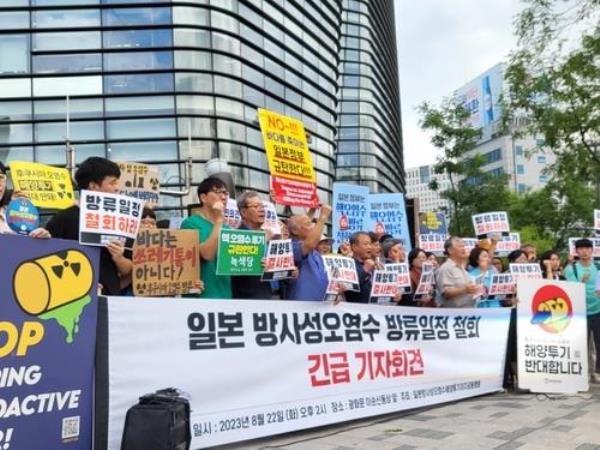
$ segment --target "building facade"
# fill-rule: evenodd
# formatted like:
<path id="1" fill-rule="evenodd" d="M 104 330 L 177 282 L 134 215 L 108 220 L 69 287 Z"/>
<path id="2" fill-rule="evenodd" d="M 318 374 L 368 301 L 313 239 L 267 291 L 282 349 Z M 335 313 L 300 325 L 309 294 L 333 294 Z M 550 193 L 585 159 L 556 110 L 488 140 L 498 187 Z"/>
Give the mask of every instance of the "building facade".
<path id="1" fill-rule="evenodd" d="M 401 192 L 405 190 L 397 58 L 393 0 L 343 0 L 340 77 L 340 95 L 338 123 L 339 131 L 337 138 L 337 165 L 336 176 L 339 181 L 350 182 L 368 186 L 372 192 Z"/>
<path id="2" fill-rule="evenodd" d="M 441 197 L 440 193 L 450 188 L 450 182 L 447 174 L 434 174 L 434 165 L 427 165 L 406 169 L 406 194 L 407 198 L 418 199 L 418 208 L 420 212 L 439 212 L 450 213 L 450 204 L 448 200 Z M 438 185 L 438 190 L 432 190 L 429 185 L 434 179 Z"/>

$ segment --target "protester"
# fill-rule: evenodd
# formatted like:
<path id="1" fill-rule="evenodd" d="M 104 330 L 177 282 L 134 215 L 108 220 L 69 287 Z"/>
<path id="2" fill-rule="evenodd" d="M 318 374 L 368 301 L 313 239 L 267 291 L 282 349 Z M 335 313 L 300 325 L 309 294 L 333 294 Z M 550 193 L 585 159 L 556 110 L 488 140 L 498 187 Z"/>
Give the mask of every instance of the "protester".
<path id="1" fill-rule="evenodd" d="M 376 264 L 373 258 L 377 247 L 374 248 L 373 241 L 369 233 L 359 231 L 352 234 L 350 238 L 350 243 L 357 270 L 360 291 L 346 291 L 345 295 L 347 302 L 360 303 L 369 303 L 372 284 L 372 275 Z"/>
<path id="2" fill-rule="evenodd" d="M 140 226 L 140 230 L 147 229 L 157 229 L 157 219 L 155 211 L 151 208 L 145 206 L 142 211 Z"/>
<path id="3" fill-rule="evenodd" d="M 381 243 L 383 255 L 385 263 L 401 263 L 405 262 L 406 258 L 406 252 L 403 243 L 400 239 L 389 238 Z"/>
<path id="4" fill-rule="evenodd" d="M 323 204 L 320 209 L 320 215 L 315 224 L 308 215 L 294 215 L 288 219 L 288 228 L 292 240 L 295 264 L 299 272 L 297 279 L 289 281 L 289 289 L 284 299 L 312 301 L 323 301 L 327 288 L 328 280 L 321 254 L 316 249 L 326 224 L 331 214 L 331 207 Z"/>
<path id="5" fill-rule="evenodd" d="M 532 244 L 528 243 L 521 245 L 521 250 L 526 254 L 528 262 L 533 263 L 537 262 L 537 251 L 536 247 Z"/>
<path id="6" fill-rule="evenodd" d="M 509 262 L 510 265 L 510 263 L 517 264 L 525 264 L 529 262 L 527 254 L 522 250 L 514 250 L 508 254 L 507 258 Z"/>
<path id="7" fill-rule="evenodd" d="M 482 308 L 501 307 L 500 300 L 496 298 L 488 299 L 488 292 L 490 291 L 492 283 L 492 278 L 496 270 L 490 263 L 490 256 L 487 250 L 482 247 L 475 247 L 471 252 L 469 256 L 469 265 L 470 267 L 469 274 L 472 278 L 483 290 L 481 299 L 477 304 L 477 306 Z M 480 280 L 479 284 L 476 280 Z"/>
<path id="8" fill-rule="evenodd" d="M 348 257 L 352 257 L 352 252 L 350 244 L 348 241 L 343 241 L 340 245 L 338 249 L 338 253 L 344 256 Z"/>
<path id="9" fill-rule="evenodd" d="M 201 298 L 214 299 L 232 299 L 231 277 L 217 275 L 217 255 L 220 230 L 227 227 L 224 223 L 224 209 L 229 193 L 225 184 L 221 179 L 209 177 L 202 181 L 198 187 L 197 192 L 200 206 L 194 215 L 188 217 L 181 223 L 181 229 L 187 229 L 198 230 L 200 246 L 200 277 L 204 284 L 204 291 L 200 294 L 194 295 Z"/>
<path id="10" fill-rule="evenodd" d="M 497 273 L 501 273 L 504 272 L 504 264 L 501 258 L 497 257 L 493 257 L 492 260 L 492 266 L 496 269 Z"/>
<path id="11" fill-rule="evenodd" d="M 384 261 L 382 245 L 380 241 L 380 234 L 373 232 L 369 232 L 367 233 L 371 240 L 371 257 L 378 267 L 382 267 Z M 352 248 L 352 243 L 350 240 L 350 244 Z"/>
<path id="12" fill-rule="evenodd" d="M 544 278 L 550 280 L 565 280 L 564 276 L 562 275 L 560 255 L 556 251 L 552 250 L 548 250 L 541 256 L 540 265 L 542 273 Z"/>
<path id="13" fill-rule="evenodd" d="M 15 192 L 11 194 L 7 189 L 7 172 L 6 168 L 2 162 L 0 162 L 0 234 L 16 234 L 9 226 L 6 216 L 6 208 L 10 201 L 20 197 L 27 198 L 23 193 Z M 30 232 L 28 236 L 35 238 L 39 238 L 46 239 L 51 237 L 51 235 L 46 229 L 39 227 Z"/>
<path id="14" fill-rule="evenodd" d="M 433 265 L 435 269 L 438 269 L 439 267 L 439 262 L 437 256 L 432 252 L 426 252 L 427 262 Z"/>
<path id="15" fill-rule="evenodd" d="M 258 193 L 254 191 L 246 191 L 237 197 L 237 206 L 241 216 L 242 222 L 239 228 L 241 230 L 248 230 L 261 231 L 265 221 L 265 211 L 263 202 Z M 232 297 L 236 299 L 272 299 L 272 287 L 270 281 L 261 281 L 261 276 L 231 276 Z"/>
<path id="16" fill-rule="evenodd" d="M 331 253 L 332 251 L 332 239 L 326 236 L 327 235 L 322 235 L 320 240 L 317 246 L 317 251 L 322 255 L 326 255 Z"/>
<path id="17" fill-rule="evenodd" d="M 565 270 L 565 277 L 567 281 L 585 283 L 587 317 L 588 331 L 588 339 L 593 339 L 595 350 L 595 364 L 594 371 L 591 375 L 591 381 L 596 382 L 600 382 L 600 284 L 598 284 L 598 270 L 593 261 L 593 244 L 591 240 L 586 238 L 575 241 L 575 248 L 579 260 L 568 266 Z"/>
<path id="18" fill-rule="evenodd" d="M 75 175 L 75 181 L 79 190 L 86 190 L 104 193 L 117 194 L 119 190 L 119 180 L 121 173 L 118 165 L 112 161 L 99 157 L 90 157 L 81 163 Z M 127 278 L 132 272 L 132 263 L 130 257 L 125 255 L 124 245 L 118 241 L 110 241 L 106 246 L 101 248 L 100 255 L 100 267 L 99 282 L 102 287 L 102 293 L 108 295 L 119 295 L 121 290 L 121 278 Z M 74 205 L 58 213 L 51 218 L 46 227 L 53 237 L 79 241 L 79 231 L 80 209 L 78 205 Z"/>
<path id="19" fill-rule="evenodd" d="M 463 308 L 474 307 L 474 295 L 477 291 L 477 287 L 465 269 L 467 257 L 465 246 L 461 238 L 451 237 L 444 244 L 444 248 L 448 258 L 444 264 L 438 269 L 437 278 L 437 286 L 441 295 L 443 307 Z"/>
<path id="20" fill-rule="evenodd" d="M 401 306 L 425 306 L 432 307 L 436 306 L 432 295 L 427 295 L 418 300 L 414 300 L 414 294 L 419 284 L 421 277 L 423 264 L 428 262 L 427 259 L 426 253 L 422 248 L 415 247 L 410 251 L 408 255 L 409 273 L 411 285 L 411 293 L 404 294 L 400 303 Z"/>

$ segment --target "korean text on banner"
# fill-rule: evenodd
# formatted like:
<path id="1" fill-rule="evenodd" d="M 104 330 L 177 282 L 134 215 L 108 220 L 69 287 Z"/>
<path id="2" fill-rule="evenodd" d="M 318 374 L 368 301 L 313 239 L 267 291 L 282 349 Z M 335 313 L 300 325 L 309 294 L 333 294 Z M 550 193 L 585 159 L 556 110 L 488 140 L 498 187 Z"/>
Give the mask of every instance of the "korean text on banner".
<path id="1" fill-rule="evenodd" d="M 369 231 L 373 231 L 379 234 L 389 234 L 398 239 L 402 240 L 407 251 L 410 251 L 412 247 L 409 232 L 404 195 L 400 193 L 387 193 L 385 194 L 370 194 L 368 198 L 369 200 L 369 215 L 370 219 L 369 226 Z"/>
<path id="2" fill-rule="evenodd" d="M 200 302 L 172 299 L 157 299 L 151 302 L 134 299 L 108 298 L 109 392 L 108 449 L 119 448 L 126 410 L 138 402 L 138 397 L 161 386 L 176 386 L 191 397 L 191 448 L 197 449 L 456 400 L 501 390 L 509 317 L 508 308 L 455 310 L 352 304 L 335 305 L 319 302 L 273 302 L 242 300 Z M 139 341 L 152 344 L 152 352 L 139 352 Z M 240 383 L 241 370 L 244 375 L 244 383 Z"/>
<path id="3" fill-rule="evenodd" d="M 265 232 L 260 231 L 222 229 L 220 233 L 219 239 L 217 259 L 217 275 L 262 275 L 263 271 L 261 261 L 265 254 L 266 240 Z"/>
<path id="4" fill-rule="evenodd" d="M 375 270 L 373 276 L 369 302 L 373 303 L 382 304 L 393 304 L 400 292 L 398 284 L 398 275 L 397 271 L 387 270 Z"/>
<path id="5" fill-rule="evenodd" d="M 281 235 L 281 227 L 275 206 L 272 202 L 268 201 L 263 201 L 263 203 L 265 214 L 265 221 L 263 225 L 262 229 L 271 233 L 272 236 L 276 236 Z"/>
<path id="6" fill-rule="evenodd" d="M 96 297 L 99 254 L 98 249 L 80 246 L 76 242 L 56 239 L 46 240 L 32 239 L 0 234 L 0 253 L 3 261 L 0 273 L 0 343 L 0 448 L 12 450 L 24 449 L 87 450 L 92 447 L 92 423 L 93 375 L 96 333 L 97 309 Z"/>
<path id="7" fill-rule="evenodd" d="M 159 200 L 160 186 L 160 173 L 158 167 L 136 162 L 117 162 L 121 171 L 121 175 L 119 179 L 119 184 L 120 194 L 130 196 L 141 200 L 150 205 L 157 205 Z"/>
<path id="8" fill-rule="evenodd" d="M 533 392 L 550 393 L 574 393 L 588 390 L 587 325 L 586 315 L 585 292 L 583 284 L 559 281 L 524 279 L 517 281 L 517 296 L 519 300 L 517 314 L 517 351 L 519 387 Z"/>
<path id="9" fill-rule="evenodd" d="M 431 233 L 427 234 L 419 234 L 418 239 L 418 246 L 427 252 L 431 252 L 438 256 L 444 256 L 445 252 L 444 244 L 447 239 L 447 235 L 440 234 L 436 233 Z"/>
<path id="10" fill-rule="evenodd" d="M 478 214 L 472 216 L 472 221 L 476 237 L 479 239 L 488 238 L 494 235 L 499 236 L 505 236 L 509 234 L 510 230 L 508 216 L 506 212 L 498 211 L 497 212 L 493 212 Z"/>
<path id="11" fill-rule="evenodd" d="M 224 220 L 225 224 L 232 228 L 236 229 L 240 226 L 242 221 L 240 213 L 237 206 L 236 199 L 228 198 L 225 206 L 224 215 Z"/>
<path id="12" fill-rule="evenodd" d="M 334 244 L 334 251 L 344 242 L 349 240 L 353 232 L 366 230 L 369 218 L 368 209 L 368 203 L 369 189 L 366 187 L 339 183 L 334 183 L 333 188 L 333 209 L 332 224 Z"/>
<path id="13" fill-rule="evenodd" d="M 292 247 L 292 240 L 287 239 L 285 240 L 270 240 L 268 243 L 264 271 L 262 278 L 263 281 L 274 280 L 278 280 L 292 278 L 296 268 L 295 265 Z"/>
<path id="14" fill-rule="evenodd" d="M 496 254 L 499 256 L 506 256 L 512 251 L 520 249 L 521 244 L 520 241 L 520 233 L 511 233 L 505 236 L 502 236 L 501 240 L 497 242 L 496 249 Z"/>
<path id="15" fill-rule="evenodd" d="M 448 233 L 445 216 L 443 213 L 435 212 L 419 212 L 419 234 L 436 234 L 447 235 Z"/>
<path id="16" fill-rule="evenodd" d="M 258 108 L 258 113 L 261 130 L 267 156 L 271 177 L 272 188 L 275 203 L 292 206 L 317 207 L 319 203 L 316 188 L 316 176 L 314 170 L 303 123 L 298 120 L 263 109 Z"/>
<path id="17" fill-rule="evenodd" d="M 132 281 L 135 296 L 171 296 L 188 293 L 195 288 L 195 284 L 199 277 L 199 245 L 198 232 L 194 230 L 180 230 L 157 229 L 153 230 L 140 230 L 133 247 L 133 268 Z"/>
<path id="18" fill-rule="evenodd" d="M 12 161 L 10 164 L 10 171 L 15 191 L 20 191 L 25 193 L 36 207 L 54 209 L 64 209 L 74 204 L 75 200 L 71 178 L 68 170 L 37 163 L 18 161 Z"/>
<path id="19" fill-rule="evenodd" d="M 121 195 L 82 190 L 80 196 L 80 243 L 88 245 L 104 246 L 111 241 L 121 241 L 127 249 L 132 247 L 140 225 L 142 208 L 142 201 L 131 197 Z"/>

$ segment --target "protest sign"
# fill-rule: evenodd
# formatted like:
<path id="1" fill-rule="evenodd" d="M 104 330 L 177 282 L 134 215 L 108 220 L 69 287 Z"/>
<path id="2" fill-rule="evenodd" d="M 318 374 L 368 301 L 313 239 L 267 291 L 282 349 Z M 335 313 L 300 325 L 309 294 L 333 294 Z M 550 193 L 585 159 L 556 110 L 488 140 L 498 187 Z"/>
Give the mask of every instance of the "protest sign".
<path id="1" fill-rule="evenodd" d="M 594 225 L 595 233 L 598 235 L 600 235 L 600 210 L 594 210 Z"/>
<path id="2" fill-rule="evenodd" d="M 462 240 L 464 244 L 466 253 L 469 254 L 478 244 L 478 239 L 472 238 L 462 238 Z"/>
<path id="3" fill-rule="evenodd" d="M 443 213 L 437 212 L 419 212 L 419 234 L 423 235 L 428 234 L 434 234 L 447 235 L 448 231 L 445 216 Z"/>
<path id="4" fill-rule="evenodd" d="M 75 200 L 71 178 L 68 170 L 38 163 L 18 161 L 12 161 L 10 164 L 10 171 L 15 191 L 19 191 L 25 193 L 35 206 L 40 208 L 57 209 L 64 209 L 74 204 Z"/>
<path id="5" fill-rule="evenodd" d="M 267 201 L 263 201 L 263 203 L 265 214 L 265 221 L 263 225 L 262 229 L 270 232 L 272 236 L 279 236 L 282 232 L 277 213 L 275 205 L 271 202 Z"/>
<path id="6" fill-rule="evenodd" d="M 509 266 L 509 270 L 512 276 L 513 284 L 516 285 L 519 279 L 542 279 L 543 277 L 541 270 L 541 267 L 537 264 L 531 263 L 519 264 L 515 263 L 511 263 Z"/>
<path id="7" fill-rule="evenodd" d="M 32 231 L 39 227 L 40 219 L 39 212 L 32 202 L 26 198 L 18 198 L 13 200 L 7 205 L 5 215 L 7 223 L 11 230 L 18 234 L 28 235 Z"/>
<path id="8" fill-rule="evenodd" d="M 443 256 L 445 251 L 444 248 L 444 244 L 447 238 L 447 235 L 445 235 L 434 233 L 428 234 L 420 234 L 418 237 L 418 246 L 425 251 L 434 253 L 437 256 Z"/>
<path id="9" fill-rule="evenodd" d="M 197 230 L 144 229 L 139 231 L 133 249 L 133 267 L 132 280 L 134 295 L 139 296 L 171 296 L 189 293 L 195 289 L 195 283 L 200 279 L 199 264 L 199 239 Z"/>
<path id="10" fill-rule="evenodd" d="M 368 197 L 369 207 L 368 205 L 369 217 L 369 231 L 373 231 L 380 235 L 389 234 L 398 239 L 402 240 L 405 248 L 409 251 L 412 249 L 408 226 L 404 195 L 400 193 L 388 193 L 384 194 L 370 194 Z"/>
<path id="11" fill-rule="evenodd" d="M 289 239 L 284 240 L 272 240 L 268 242 L 264 272 L 262 276 L 262 281 L 277 280 L 292 278 L 295 267 L 292 245 L 292 241 Z"/>
<path id="12" fill-rule="evenodd" d="M 585 299 L 585 289 L 583 284 L 548 280 L 528 280 L 520 279 L 517 283 L 517 296 L 519 300 L 517 308 L 517 352 L 519 388 L 528 389 L 533 392 L 570 394 L 588 390 L 587 325 Z"/>
<path id="13" fill-rule="evenodd" d="M 588 239 L 592 242 L 593 248 L 592 256 L 594 260 L 600 260 L 600 237 L 589 237 Z M 577 237 L 568 239 L 569 253 L 572 257 L 578 258 L 575 246 L 575 242 L 583 238 Z"/>
<path id="14" fill-rule="evenodd" d="M 127 249 L 132 247 L 140 225 L 142 208 L 142 201 L 131 197 L 116 194 L 112 194 L 93 191 L 82 190 L 80 197 L 80 227 L 79 242 L 88 245 L 104 246 L 111 241 L 121 241 Z"/>
<path id="15" fill-rule="evenodd" d="M 472 220 L 476 237 L 479 239 L 489 238 L 494 235 L 501 236 L 509 235 L 510 229 L 507 212 L 490 212 L 488 213 L 477 214 L 472 216 Z"/>
<path id="16" fill-rule="evenodd" d="M 398 275 L 396 271 L 388 270 L 375 270 L 373 274 L 371 291 L 370 294 L 370 303 L 385 304 L 395 304 L 394 299 L 400 292 L 398 284 Z"/>
<path id="17" fill-rule="evenodd" d="M 317 207 L 319 203 L 316 187 L 316 177 L 313 166 L 304 126 L 301 121 L 259 107 L 258 112 L 260 126 L 271 175 L 271 185 L 275 203 L 292 206 Z"/>
<path id="18" fill-rule="evenodd" d="M 241 225 L 242 221 L 240 213 L 237 206 L 236 199 L 228 198 L 225 206 L 224 213 L 224 223 L 231 228 L 237 229 Z"/>
<path id="19" fill-rule="evenodd" d="M 108 435 L 108 449 L 119 449 L 127 409 L 138 402 L 140 396 L 163 386 L 174 386 L 190 395 L 192 448 L 197 449 L 426 406 L 501 391 L 509 316 L 508 308 L 475 309 L 409 308 L 347 303 L 340 305 L 318 302 L 280 302 L 221 300 L 198 302 L 174 299 L 143 300 L 112 297 L 108 301 L 108 394 L 110 407 L 107 430 L 96 431 Z M 152 351 L 139 351 L 140 342 L 152 342 Z"/>
<path id="20" fill-rule="evenodd" d="M 360 289 L 358 276 L 356 266 L 356 261 L 352 258 L 346 257 L 339 255 L 324 255 L 322 258 L 329 281 L 336 283 L 342 283 L 347 290 L 354 291 L 359 291 Z"/>
<path id="21" fill-rule="evenodd" d="M 519 250 L 521 245 L 520 242 L 520 233 L 510 233 L 506 236 L 502 236 L 501 240 L 497 242 L 496 247 L 496 254 L 499 256 L 506 256 L 510 253 L 515 250 Z"/>
<path id="22" fill-rule="evenodd" d="M 408 263 L 391 263 L 389 264 L 385 264 L 385 270 L 394 271 L 397 275 L 397 285 L 401 292 L 411 292 L 411 284 Z"/>
<path id="23" fill-rule="evenodd" d="M 333 188 L 332 230 L 334 242 L 333 247 L 335 251 L 344 242 L 348 242 L 352 233 L 359 231 L 363 231 L 367 229 L 367 221 L 369 220 L 368 209 L 368 204 L 369 188 L 361 186 L 338 183 L 334 183 Z"/>
<path id="24" fill-rule="evenodd" d="M 217 260 L 217 275 L 262 275 L 263 271 L 261 261 L 265 255 L 266 237 L 263 231 L 240 230 L 228 229 L 222 229 L 219 236 L 219 240 Z"/>
<path id="25" fill-rule="evenodd" d="M 489 296 L 509 295 L 515 293 L 515 283 L 512 274 L 502 273 L 500 274 L 493 274 L 490 289 L 488 293 Z"/>
<path id="26" fill-rule="evenodd" d="M 74 241 L 54 239 L 44 240 L 0 234 L 0 253 L 3 257 L 0 278 L 0 448 L 12 450 L 29 449 L 52 449 L 89 450 L 92 446 L 92 432 L 93 374 L 96 335 L 97 304 L 96 299 L 99 253 L 98 249 L 80 246 Z"/>
<path id="27" fill-rule="evenodd" d="M 419 283 L 414 293 L 413 299 L 418 300 L 422 299 L 428 296 L 433 296 L 435 289 L 435 268 L 433 264 L 427 263 L 422 263 L 422 270 L 420 278 Z"/>
<path id="28" fill-rule="evenodd" d="M 117 162 L 121 171 L 121 175 L 119 179 L 119 194 L 137 198 L 150 205 L 157 205 L 159 200 L 160 188 L 160 173 L 158 167 L 141 163 L 133 162 Z"/>

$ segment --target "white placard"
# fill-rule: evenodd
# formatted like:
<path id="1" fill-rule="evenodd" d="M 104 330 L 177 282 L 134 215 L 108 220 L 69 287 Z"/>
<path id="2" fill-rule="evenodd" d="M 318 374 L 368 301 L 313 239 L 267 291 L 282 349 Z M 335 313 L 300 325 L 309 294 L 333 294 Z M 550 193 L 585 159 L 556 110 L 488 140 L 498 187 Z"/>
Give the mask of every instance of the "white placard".
<path id="1" fill-rule="evenodd" d="M 444 244 L 448 237 L 444 234 L 434 233 L 430 233 L 428 234 L 419 234 L 418 239 L 418 246 L 425 251 L 434 253 L 437 256 L 444 256 Z"/>
<path id="2" fill-rule="evenodd" d="M 506 236 L 502 236 L 501 240 L 497 242 L 495 251 L 498 256 L 506 256 L 510 253 L 515 250 L 519 250 L 521 246 L 519 233 L 510 233 Z"/>
<path id="3" fill-rule="evenodd" d="M 295 269 L 296 269 L 293 254 L 292 241 L 291 239 L 281 240 L 276 240 L 272 239 L 267 243 L 267 247 L 265 259 L 264 272 L 261 278 L 262 281 L 279 280 L 291 278 Z"/>
<path id="4" fill-rule="evenodd" d="M 372 303 L 385 304 L 391 304 L 400 291 L 398 284 L 398 273 L 395 271 L 385 269 L 387 270 L 374 270 L 369 301 Z"/>
<path id="5" fill-rule="evenodd" d="M 397 273 L 397 283 L 400 290 L 406 292 L 410 292 L 412 287 L 410 277 L 409 266 L 407 262 L 403 263 L 393 263 L 385 264 L 385 270 L 389 270 L 393 271 Z"/>
<path id="6" fill-rule="evenodd" d="M 265 212 L 265 221 L 262 228 L 263 230 L 268 231 L 274 236 L 279 236 L 282 230 L 279 221 L 275 205 L 269 201 L 263 201 L 264 208 Z"/>
<path id="7" fill-rule="evenodd" d="M 356 291 L 360 290 L 358 275 L 356 267 L 356 263 L 353 258 L 335 255 L 324 255 L 322 258 L 327 276 L 329 281 L 329 285 L 327 289 L 327 294 L 337 293 L 337 288 L 333 289 L 332 285 L 342 283 L 347 290 Z"/>
<path id="8" fill-rule="evenodd" d="M 242 224 L 242 219 L 240 213 L 238 209 L 236 200 L 232 198 L 228 198 L 224 212 L 224 223 L 230 227 L 237 229 Z"/>
<path id="9" fill-rule="evenodd" d="M 472 221 L 476 237 L 480 239 L 489 237 L 493 235 L 506 235 L 510 232 L 510 228 L 507 213 L 502 211 L 496 211 L 473 215 L 472 217 Z"/>

